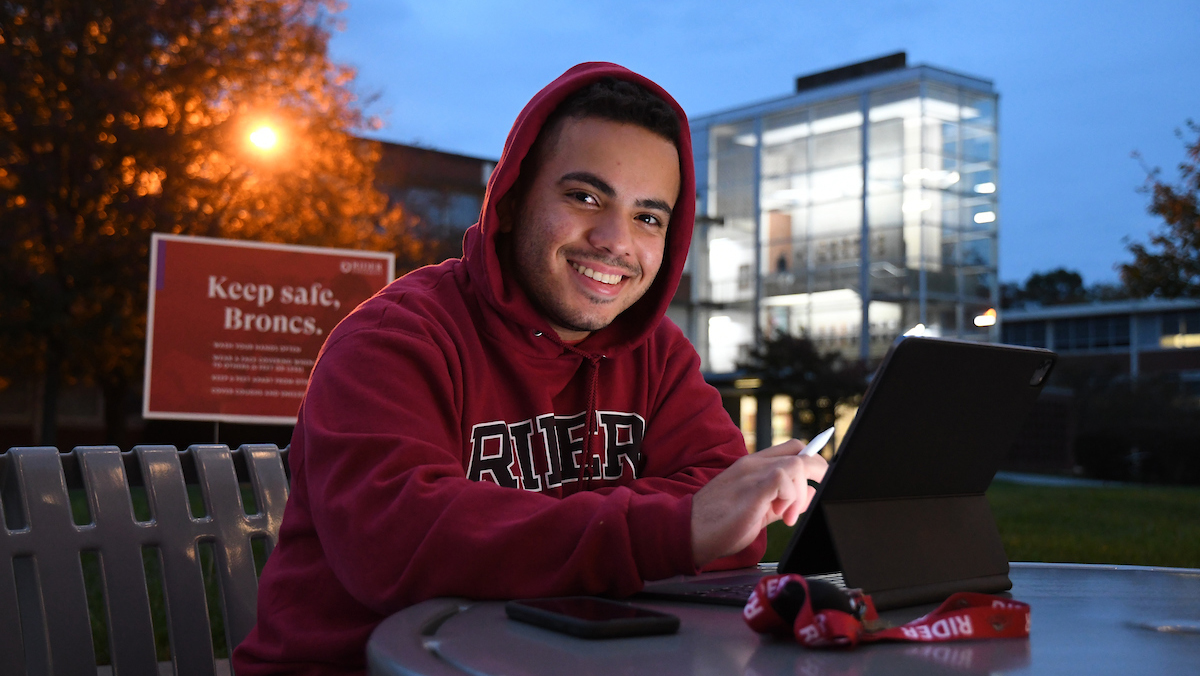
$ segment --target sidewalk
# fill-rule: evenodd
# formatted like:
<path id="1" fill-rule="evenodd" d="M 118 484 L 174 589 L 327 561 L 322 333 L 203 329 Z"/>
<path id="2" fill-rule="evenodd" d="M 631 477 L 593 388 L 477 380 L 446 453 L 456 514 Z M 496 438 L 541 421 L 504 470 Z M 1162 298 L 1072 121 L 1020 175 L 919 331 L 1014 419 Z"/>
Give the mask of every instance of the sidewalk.
<path id="1" fill-rule="evenodd" d="M 1125 482 L 1061 476 L 1002 471 L 998 471 L 993 480 L 1022 485 L 1057 487 L 1131 487 L 1141 485 Z"/>

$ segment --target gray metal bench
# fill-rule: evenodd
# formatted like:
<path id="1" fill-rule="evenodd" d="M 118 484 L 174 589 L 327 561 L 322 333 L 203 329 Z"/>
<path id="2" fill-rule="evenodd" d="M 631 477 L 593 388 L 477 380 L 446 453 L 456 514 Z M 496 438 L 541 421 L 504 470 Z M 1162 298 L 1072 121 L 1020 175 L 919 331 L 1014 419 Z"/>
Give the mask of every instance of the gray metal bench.
<path id="1" fill-rule="evenodd" d="M 211 547 L 227 644 L 231 651 L 254 626 L 257 580 L 252 540 L 261 540 L 260 552 L 264 557 L 274 546 L 287 497 L 286 453 L 271 445 L 246 445 L 233 452 L 223 445 L 194 445 L 182 453 L 170 446 L 140 446 L 123 453 L 117 447 L 78 447 L 68 454 L 51 447 L 17 447 L 0 454 L 0 493 L 3 497 L 4 524 L 0 531 L 0 674 L 98 674 L 82 557 L 98 559 L 111 666 L 99 671 L 120 674 L 155 674 L 172 669 L 180 676 L 209 675 L 228 670 L 214 655 L 200 549 Z M 157 656 L 143 549 L 161 572 L 165 622 L 170 645 L 171 662 L 161 663 Z M 90 522 L 77 526 L 67 488 L 85 490 Z M 143 486 L 150 515 L 136 515 L 130 486 Z M 245 514 L 238 478 L 252 486 L 257 513 Z M 197 484 L 206 514 L 193 516 L 186 483 Z"/>

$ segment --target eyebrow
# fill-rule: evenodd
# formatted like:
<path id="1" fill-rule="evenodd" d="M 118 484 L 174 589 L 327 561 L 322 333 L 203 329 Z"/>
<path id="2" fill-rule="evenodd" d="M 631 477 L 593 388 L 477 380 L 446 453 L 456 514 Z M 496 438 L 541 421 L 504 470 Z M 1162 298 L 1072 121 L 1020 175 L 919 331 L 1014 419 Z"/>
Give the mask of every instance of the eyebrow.
<path id="1" fill-rule="evenodd" d="M 665 201 L 656 199 L 643 199 L 635 201 L 635 206 L 651 209 L 660 210 L 667 214 L 668 218 L 672 213 L 672 209 Z"/>
<path id="2" fill-rule="evenodd" d="M 570 172 L 562 176 L 559 181 L 560 184 L 572 181 L 580 182 L 590 185 L 611 199 L 616 196 L 616 191 L 610 184 L 594 174 L 580 171 L 581 172 Z M 663 200 L 650 198 L 636 200 L 635 207 L 659 210 L 670 216 L 673 209 Z"/>

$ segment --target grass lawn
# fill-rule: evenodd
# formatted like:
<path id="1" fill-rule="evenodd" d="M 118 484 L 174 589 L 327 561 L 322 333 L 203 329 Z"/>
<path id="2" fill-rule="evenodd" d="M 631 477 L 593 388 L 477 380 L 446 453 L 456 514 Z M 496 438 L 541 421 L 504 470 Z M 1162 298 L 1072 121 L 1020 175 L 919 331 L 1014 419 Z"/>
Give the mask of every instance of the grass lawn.
<path id="1" fill-rule="evenodd" d="M 1016 561 L 1105 563 L 1200 568 L 1200 489 L 1168 487 L 1049 487 L 1020 485 L 997 481 L 987 493 L 1009 560 Z M 766 561 L 777 561 L 790 535 L 790 529 L 779 522 L 769 528 Z"/>

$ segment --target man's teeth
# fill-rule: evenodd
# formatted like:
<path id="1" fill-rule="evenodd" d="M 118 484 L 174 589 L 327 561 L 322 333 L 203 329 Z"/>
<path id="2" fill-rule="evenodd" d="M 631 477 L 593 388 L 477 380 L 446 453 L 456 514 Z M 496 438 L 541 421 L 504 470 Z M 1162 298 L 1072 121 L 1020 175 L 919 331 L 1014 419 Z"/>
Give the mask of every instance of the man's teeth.
<path id="1" fill-rule="evenodd" d="M 575 269 L 583 275 L 605 284 L 614 285 L 620 282 L 623 277 L 620 275 L 616 275 L 597 272 L 594 270 L 578 264 L 572 264 Z"/>

